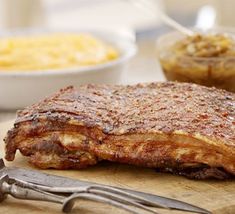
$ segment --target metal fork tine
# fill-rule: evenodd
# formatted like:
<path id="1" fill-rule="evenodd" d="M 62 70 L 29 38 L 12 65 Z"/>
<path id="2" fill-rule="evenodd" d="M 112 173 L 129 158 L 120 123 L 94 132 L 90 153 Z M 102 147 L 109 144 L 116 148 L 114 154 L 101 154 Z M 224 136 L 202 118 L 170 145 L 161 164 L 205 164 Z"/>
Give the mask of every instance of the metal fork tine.
<path id="1" fill-rule="evenodd" d="M 131 206 L 137 207 L 139 208 L 155 214 L 157 214 L 159 213 L 151 209 L 146 206 L 139 203 L 125 196 L 121 196 L 114 193 L 106 192 L 102 190 L 93 190 L 89 192 L 97 195 L 105 197 L 103 196 L 106 196 L 108 198 L 112 198 L 112 199 L 128 205 L 133 205 Z"/>
<path id="2" fill-rule="evenodd" d="M 141 202 L 145 202 L 145 200 L 141 197 L 136 196 L 114 188 L 110 187 L 106 187 L 97 185 L 98 186 L 91 186 L 88 188 L 83 188 L 77 189 L 78 191 L 74 193 L 80 194 L 83 193 L 88 193 L 93 194 L 110 199 L 114 200 L 117 202 L 128 205 L 132 205 L 133 206 L 147 211 L 155 214 L 159 214 L 157 212 L 140 203 Z M 39 191 L 46 191 L 50 192 L 51 188 L 45 188 L 47 189 L 40 188 L 33 184 L 22 181 L 16 180 L 14 181 L 20 186 L 35 189 Z M 138 202 L 136 201 L 137 199 L 138 201 Z"/>
<path id="3" fill-rule="evenodd" d="M 88 187 L 84 188 L 85 187 L 81 187 L 75 188 L 77 187 L 69 188 L 70 187 L 64 188 L 52 187 L 37 185 L 35 184 L 22 181 L 19 182 L 24 183 L 25 183 L 25 185 L 29 187 L 30 186 L 34 188 L 38 188 L 45 191 L 53 192 L 68 193 L 83 192 L 88 191 L 92 192 L 93 189 L 100 190 L 101 190 L 112 193 L 127 197 L 137 202 L 140 202 L 141 204 L 159 208 L 171 209 L 170 208 L 157 203 L 151 202 L 143 197 L 121 190 L 118 189 L 113 187 L 98 185 L 92 185 Z"/>
<path id="4" fill-rule="evenodd" d="M 116 207 L 119 208 L 123 209 L 130 212 L 134 214 L 143 214 L 143 212 L 140 212 L 135 209 L 132 207 L 119 202 L 113 199 L 107 198 L 103 196 L 98 195 L 90 193 L 74 193 L 74 194 L 67 198 L 64 202 L 62 210 L 64 212 L 70 212 L 74 205 L 76 200 L 80 198 L 83 199 L 88 199 L 88 200 L 100 202 L 108 204 Z"/>
<path id="5" fill-rule="evenodd" d="M 78 190 L 77 193 L 85 193 L 87 192 L 104 196 L 111 197 L 115 200 L 119 200 L 119 202 L 126 203 L 130 203 L 134 206 L 141 208 L 145 210 L 156 214 L 156 212 L 144 205 L 139 202 L 145 203 L 149 202 L 148 201 L 141 197 L 136 196 L 114 188 L 112 188 L 100 186 L 96 185 L 98 186 L 91 186 L 85 190 Z M 35 185 L 28 183 L 21 183 L 28 187 L 34 188 L 35 190 Z M 47 189 L 48 192 L 51 189 Z M 44 190 L 45 192 L 45 189 Z"/>
<path id="6" fill-rule="evenodd" d="M 170 209 L 169 207 L 165 206 L 155 203 L 151 202 L 143 197 L 138 196 L 134 194 L 132 194 L 128 192 L 120 190 L 116 188 L 105 186 L 98 185 L 94 185 L 89 187 L 88 191 L 92 192 L 93 188 L 95 190 L 101 190 L 116 194 L 127 197 L 131 199 L 146 205 L 149 205 L 154 207 L 161 208 Z"/>

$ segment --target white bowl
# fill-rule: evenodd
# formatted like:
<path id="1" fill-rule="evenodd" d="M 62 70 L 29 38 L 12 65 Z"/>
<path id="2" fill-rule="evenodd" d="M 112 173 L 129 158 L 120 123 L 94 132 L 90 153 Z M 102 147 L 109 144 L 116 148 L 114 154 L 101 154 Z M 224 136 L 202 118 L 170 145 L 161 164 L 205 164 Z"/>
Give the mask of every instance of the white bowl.
<path id="1" fill-rule="evenodd" d="M 120 32 L 103 30 L 82 30 L 77 32 L 88 32 L 115 46 L 120 51 L 120 55 L 118 59 L 103 64 L 78 68 L 56 70 L 38 71 L 16 71 L 8 72 L 0 71 L 0 109 L 19 109 L 38 101 L 39 100 L 63 87 L 70 85 L 77 86 L 81 84 L 92 83 L 107 83 L 112 84 L 119 83 L 122 72 L 124 69 L 127 61 L 134 56 L 137 50 L 134 37 L 126 34 L 121 31 Z M 14 31 L 6 33 L 0 35 L 2 37 L 35 34 L 41 33 L 56 32 L 55 30 L 51 31 L 52 30 L 21 30 L 19 31 Z"/>

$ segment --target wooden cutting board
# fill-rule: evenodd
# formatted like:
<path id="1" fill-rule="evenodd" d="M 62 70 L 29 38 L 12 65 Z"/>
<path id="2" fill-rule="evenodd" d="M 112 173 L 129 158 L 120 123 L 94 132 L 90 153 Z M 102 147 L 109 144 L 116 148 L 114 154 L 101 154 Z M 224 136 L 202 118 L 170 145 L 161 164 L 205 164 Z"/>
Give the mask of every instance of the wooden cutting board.
<path id="1" fill-rule="evenodd" d="M 235 214 L 235 181 L 195 181 L 187 179 L 183 177 L 160 173 L 156 173 L 156 170 L 105 162 L 107 163 L 101 163 L 96 166 L 83 170 L 66 170 L 62 171 L 56 170 L 44 170 L 44 172 L 79 179 L 98 182 L 110 185 L 138 190 L 177 199 L 202 207 L 211 211 L 215 214 Z M 14 214 L 19 213 L 29 214 L 48 213 L 52 214 L 56 213 L 60 213 L 60 205 L 42 202 L 21 201 L 8 197 L 9 198 L 0 205 L 0 213 Z M 78 213 L 87 214 L 91 213 L 102 214 L 108 214 L 115 213 L 119 214 L 127 212 L 106 205 L 95 203 L 82 201 L 77 203 L 75 208 L 72 213 Z M 4 145 L 2 140 L 6 133 L 12 126 L 13 122 L 11 120 L 10 122 L 0 123 L 0 135 L 1 147 L 0 153 L 3 158 L 4 156 Z M 18 154 L 14 162 L 7 162 L 5 165 L 29 168 L 32 168 L 27 162 L 28 159 Z M 187 212 L 176 211 L 159 210 L 160 213 L 178 214 Z"/>

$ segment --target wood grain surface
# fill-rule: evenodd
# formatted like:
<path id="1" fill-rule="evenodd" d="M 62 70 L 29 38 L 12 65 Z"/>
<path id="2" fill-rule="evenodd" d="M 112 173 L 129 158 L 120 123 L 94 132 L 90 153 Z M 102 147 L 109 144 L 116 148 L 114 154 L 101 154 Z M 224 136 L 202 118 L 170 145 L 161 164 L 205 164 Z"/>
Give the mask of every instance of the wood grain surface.
<path id="1" fill-rule="evenodd" d="M 79 179 L 98 182 L 110 185 L 138 190 L 181 200 L 207 209 L 211 211 L 215 214 L 235 214 L 235 183 L 233 180 L 227 181 L 217 181 L 213 180 L 201 181 L 195 181 L 187 179 L 183 177 L 160 173 L 157 173 L 156 170 L 112 163 L 104 162 L 92 167 L 80 171 L 70 170 L 61 171 L 57 170 L 44 170 L 44 172 Z M 0 206 L 0 213 L 16 214 L 20 212 L 26 214 L 37 214 L 41 213 L 48 214 L 60 213 L 60 205 L 43 202 L 21 201 L 8 197 Z M 84 201 L 79 201 L 72 213 L 93 214 L 109 214 L 114 213 L 116 214 L 127 213 L 123 211 L 103 204 Z M 4 157 L 4 144 L 2 140 L 6 133 L 6 131 L 12 127 L 13 121 L 0 123 L 1 156 Z M 15 161 L 5 163 L 9 166 L 14 166 L 28 168 L 32 168 L 27 162 L 27 158 L 17 154 Z M 175 214 L 185 213 L 187 212 L 165 210 L 159 209 L 159 213 L 166 214 L 166 213 Z"/>

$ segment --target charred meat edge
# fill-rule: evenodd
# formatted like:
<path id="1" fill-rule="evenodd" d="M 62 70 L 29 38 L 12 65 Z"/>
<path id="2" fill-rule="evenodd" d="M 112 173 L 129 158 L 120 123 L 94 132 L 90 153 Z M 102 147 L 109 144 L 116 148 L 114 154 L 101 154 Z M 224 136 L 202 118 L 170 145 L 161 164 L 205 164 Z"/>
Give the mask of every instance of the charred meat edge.
<path id="1" fill-rule="evenodd" d="M 122 163 L 129 163 L 140 166 L 153 167 L 163 172 L 169 172 L 174 174 L 183 175 L 189 178 L 198 179 L 214 178 L 223 179 L 234 177 L 234 174 L 224 166 L 211 166 L 198 160 L 192 161 L 198 150 L 200 153 L 201 147 L 208 152 L 207 156 L 216 159 L 217 155 L 223 155 L 221 148 L 212 147 L 211 145 L 206 148 L 206 145 L 198 140 L 188 136 L 181 136 L 183 141 L 190 138 L 190 146 L 181 142 L 178 146 L 178 150 L 193 149 L 196 153 L 183 156 L 177 158 L 171 155 L 165 153 L 170 153 L 177 148 L 177 143 L 168 141 L 169 151 L 162 151 L 153 160 L 153 152 L 157 151 L 154 145 L 158 145 L 162 150 L 166 149 L 167 141 L 153 141 L 140 142 L 135 141 L 131 142 L 131 138 L 123 144 L 123 138 L 128 139 L 128 136 L 135 136 L 135 134 L 130 134 L 123 136 L 107 135 L 96 127 L 87 127 L 79 125 L 70 125 L 59 122 L 49 121 L 42 122 L 26 121 L 15 125 L 15 128 L 8 133 L 8 137 L 5 139 L 6 143 L 6 160 L 13 160 L 17 149 L 26 156 L 30 156 L 30 162 L 41 168 L 51 168 L 66 169 L 71 168 L 78 169 L 93 165 L 102 160 L 116 161 Z M 65 143 L 63 139 L 59 139 L 63 134 L 73 136 L 75 140 L 78 135 L 85 138 L 78 143 L 74 142 Z M 122 148 L 125 144 L 126 150 L 137 148 L 141 152 L 134 157 L 127 153 L 117 152 L 118 147 Z M 138 147 L 141 142 L 141 146 L 146 148 L 142 151 Z M 107 145 L 114 147 L 108 151 Z M 214 149 L 215 154 L 211 153 Z M 132 144 L 128 147 L 128 143 Z M 113 151 L 112 155 L 109 151 Z M 122 142 L 121 144 L 117 142 Z"/>

